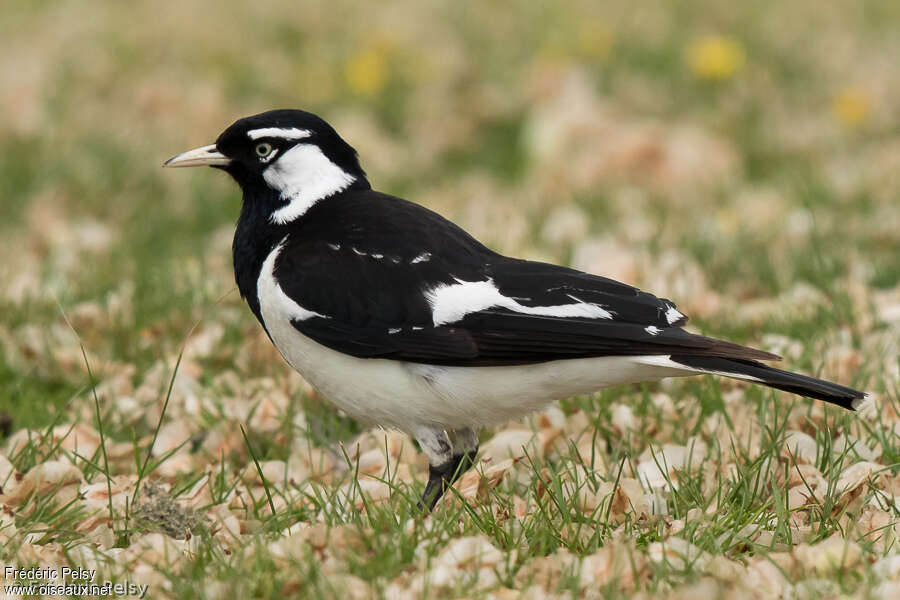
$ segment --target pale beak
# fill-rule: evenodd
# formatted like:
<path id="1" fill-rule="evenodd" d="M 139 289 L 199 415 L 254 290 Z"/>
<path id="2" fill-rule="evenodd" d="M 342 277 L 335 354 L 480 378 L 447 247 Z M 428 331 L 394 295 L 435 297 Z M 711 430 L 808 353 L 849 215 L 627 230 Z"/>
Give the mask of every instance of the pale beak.
<path id="1" fill-rule="evenodd" d="M 212 144 L 184 152 L 169 159 L 163 163 L 163 167 L 183 167 L 206 166 L 223 166 L 230 163 L 231 159 L 219 152 L 214 144 Z"/>

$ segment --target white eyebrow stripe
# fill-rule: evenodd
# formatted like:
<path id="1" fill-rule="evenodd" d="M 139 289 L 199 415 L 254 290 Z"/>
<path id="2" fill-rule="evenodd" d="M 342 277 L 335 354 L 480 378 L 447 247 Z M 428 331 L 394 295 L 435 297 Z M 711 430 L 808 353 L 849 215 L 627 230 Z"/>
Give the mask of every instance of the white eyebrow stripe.
<path id="1" fill-rule="evenodd" d="M 272 137 L 284 139 L 303 139 L 311 136 L 310 130 L 295 128 L 287 128 L 269 127 L 250 130 L 247 133 L 248 137 L 253 140 L 268 137 Z"/>

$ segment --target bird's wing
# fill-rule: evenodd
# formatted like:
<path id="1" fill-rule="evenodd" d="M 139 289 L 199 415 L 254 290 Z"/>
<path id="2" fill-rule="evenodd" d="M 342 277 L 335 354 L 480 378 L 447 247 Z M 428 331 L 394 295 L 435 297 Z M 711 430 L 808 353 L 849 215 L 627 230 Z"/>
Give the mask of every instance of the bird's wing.
<path id="1" fill-rule="evenodd" d="M 298 331 L 325 346 L 349 355 L 445 365 L 474 366 L 525 364 L 572 358 L 617 355 L 664 355 L 672 353 L 735 358 L 773 360 L 776 355 L 689 333 L 681 328 L 688 319 L 670 302 L 613 280 L 554 265 L 506 258 L 490 251 L 453 224 L 417 205 L 406 204 L 378 209 L 382 222 L 374 224 L 360 212 L 330 216 L 331 225 L 308 220 L 303 231 L 292 232 L 281 246 L 273 274 L 283 292 L 304 311 L 291 322 Z M 329 238 L 328 228 L 340 227 Z"/>

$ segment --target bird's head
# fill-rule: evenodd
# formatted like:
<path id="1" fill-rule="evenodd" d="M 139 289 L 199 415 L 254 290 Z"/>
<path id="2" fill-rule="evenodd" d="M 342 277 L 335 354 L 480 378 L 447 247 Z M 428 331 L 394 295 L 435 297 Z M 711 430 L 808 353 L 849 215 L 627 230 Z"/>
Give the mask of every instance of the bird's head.
<path id="1" fill-rule="evenodd" d="M 165 167 L 211 166 L 228 172 L 243 189 L 245 200 L 272 203 L 270 220 L 275 223 L 286 223 L 300 216 L 315 202 L 351 188 L 368 189 L 369 185 L 354 149 L 325 121 L 312 113 L 285 109 L 265 112 L 238 120 L 221 133 L 215 143 L 178 154 L 164 163 Z"/>

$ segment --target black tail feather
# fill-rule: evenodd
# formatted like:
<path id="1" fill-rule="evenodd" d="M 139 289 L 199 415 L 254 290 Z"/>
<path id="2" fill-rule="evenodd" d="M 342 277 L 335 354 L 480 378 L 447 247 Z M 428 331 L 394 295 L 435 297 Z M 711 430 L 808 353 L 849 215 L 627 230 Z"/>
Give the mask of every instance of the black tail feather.
<path id="1" fill-rule="evenodd" d="M 671 360 L 685 366 L 705 372 L 750 380 L 777 389 L 828 402 L 849 410 L 856 410 L 866 394 L 855 389 L 800 374 L 774 368 L 753 360 L 733 359 L 717 357 L 672 355 Z"/>

